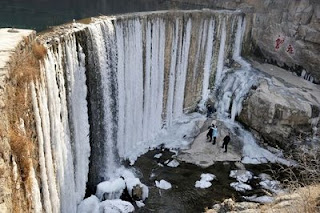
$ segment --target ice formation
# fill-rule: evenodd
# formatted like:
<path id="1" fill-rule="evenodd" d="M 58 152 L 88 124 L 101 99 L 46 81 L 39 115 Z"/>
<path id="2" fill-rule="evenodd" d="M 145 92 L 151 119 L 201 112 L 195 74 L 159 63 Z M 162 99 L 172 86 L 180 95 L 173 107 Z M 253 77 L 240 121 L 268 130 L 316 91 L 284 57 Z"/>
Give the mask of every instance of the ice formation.
<path id="1" fill-rule="evenodd" d="M 196 181 L 195 186 L 197 188 L 208 188 L 212 185 L 211 181 L 215 179 L 216 177 L 215 175 L 208 173 L 203 173 L 205 174 L 201 174 L 201 178 L 200 181 Z"/>
<path id="2" fill-rule="evenodd" d="M 165 189 L 166 190 L 172 188 L 172 187 L 171 183 L 168 182 L 164 180 L 159 180 L 161 181 L 155 181 L 156 187 L 160 188 L 161 189 Z"/>

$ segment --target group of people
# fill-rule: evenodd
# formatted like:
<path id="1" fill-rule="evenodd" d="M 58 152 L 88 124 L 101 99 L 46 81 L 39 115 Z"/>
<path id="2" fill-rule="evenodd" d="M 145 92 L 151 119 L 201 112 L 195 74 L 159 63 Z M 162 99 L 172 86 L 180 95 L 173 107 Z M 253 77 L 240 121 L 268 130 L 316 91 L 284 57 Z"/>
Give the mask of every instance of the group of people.
<path id="1" fill-rule="evenodd" d="M 214 124 L 212 124 L 209 128 L 209 130 L 207 134 L 208 143 L 209 142 L 213 141 L 212 142 L 212 144 L 215 145 L 216 143 L 216 139 L 218 135 L 218 130 L 216 125 Z M 223 152 L 227 152 L 227 148 L 229 141 L 230 143 L 230 137 L 228 132 L 227 135 L 224 137 L 222 147 L 220 148 L 225 148 L 225 151 Z"/>

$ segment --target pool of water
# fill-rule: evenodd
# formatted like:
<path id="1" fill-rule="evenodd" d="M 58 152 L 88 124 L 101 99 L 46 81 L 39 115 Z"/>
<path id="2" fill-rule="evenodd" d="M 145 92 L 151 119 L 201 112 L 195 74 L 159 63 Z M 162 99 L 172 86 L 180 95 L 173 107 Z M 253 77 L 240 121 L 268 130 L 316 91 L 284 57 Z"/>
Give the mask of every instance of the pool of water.
<path id="1" fill-rule="evenodd" d="M 171 160 L 174 153 L 164 150 L 159 149 L 155 150 L 152 150 L 138 158 L 138 159 L 134 165 L 136 171 L 140 176 L 141 181 L 149 187 L 149 198 L 145 201 L 146 206 L 139 209 L 136 208 L 136 212 L 145 213 L 149 212 L 170 213 L 180 212 L 189 213 L 203 212 L 205 207 L 211 207 L 213 204 L 220 203 L 227 198 L 232 198 L 238 201 L 243 201 L 242 195 L 250 196 L 254 194 L 263 195 L 261 190 L 257 187 L 253 190 L 245 193 L 241 193 L 234 190 L 229 184 L 236 181 L 229 176 L 231 170 L 237 169 L 233 162 L 217 162 L 214 165 L 204 169 L 192 164 L 180 162 L 180 166 L 173 168 L 166 166 L 159 166 L 158 163 L 164 164 L 165 161 L 169 159 Z M 201 173 L 212 173 L 218 178 L 212 181 L 212 186 L 206 189 L 196 188 L 195 186 L 195 182 L 200 179 Z M 261 173 L 270 173 L 270 165 L 256 165 L 254 166 L 247 166 L 246 169 L 257 175 Z M 168 190 L 159 189 L 155 185 L 155 180 L 161 181 L 159 180 L 164 179 L 172 184 L 172 188 Z M 250 184 L 253 186 L 258 186 L 258 181 L 252 180 Z M 154 158 L 154 154 L 163 153 L 160 159 Z"/>

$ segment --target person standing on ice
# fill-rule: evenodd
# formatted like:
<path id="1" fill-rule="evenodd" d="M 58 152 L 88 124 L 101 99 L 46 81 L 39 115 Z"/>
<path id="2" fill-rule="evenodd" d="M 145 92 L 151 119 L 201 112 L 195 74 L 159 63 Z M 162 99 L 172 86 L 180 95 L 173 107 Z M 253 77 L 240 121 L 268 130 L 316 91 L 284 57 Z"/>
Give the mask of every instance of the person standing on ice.
<path id="1" fill-rule="evenodd" d="M 225 154 L 227 151 L 227 146 L 230 141 L 229 131 L 226 136 L 225 136 L 223 140 L 223 144 L 221 148 L 225 148 L 225 152 L 224 150 Z"/>
<path id="2" fill-rule="evenodd" d="M 213 145 L 217 144 L 216 143 L 216 139 L 218 134 L 218 130 L 216 125 L 213 125 L 212 137 L 213 139 Z"/>
<path id="3" fill-rule="evenodd" d="M 209 130 L 206 136 L 207 136 L 207 141 L 209 139 L 208 143 L 209 142 L 211 142 L 213 133 L 214 125 L 213 123 L 210 127 L 209 125 L 209 129 L 208 127 Z"/>
<path id="4" fill-rule="evenodd" d="M 209 104 L 207 106 L 207 116 L 208 118 L 211 117 L 211 116 L 214 111 L 213 107 Z"/>

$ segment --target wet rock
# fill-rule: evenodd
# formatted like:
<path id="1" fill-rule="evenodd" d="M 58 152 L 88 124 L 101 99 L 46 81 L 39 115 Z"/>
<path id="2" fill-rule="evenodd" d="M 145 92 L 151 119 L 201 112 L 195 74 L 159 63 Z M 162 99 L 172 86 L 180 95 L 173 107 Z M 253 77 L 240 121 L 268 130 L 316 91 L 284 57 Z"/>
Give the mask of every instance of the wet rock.
<path id="1" fill-rule="evenodd" d="M 143 190 L 141 186 L 139 185 L 137 185 L 133 187 L 132 192 L 132 199 L 137 201 L 139 200 L 143 200 L 143 195 L 142 197 L 143 193 Z"/>

